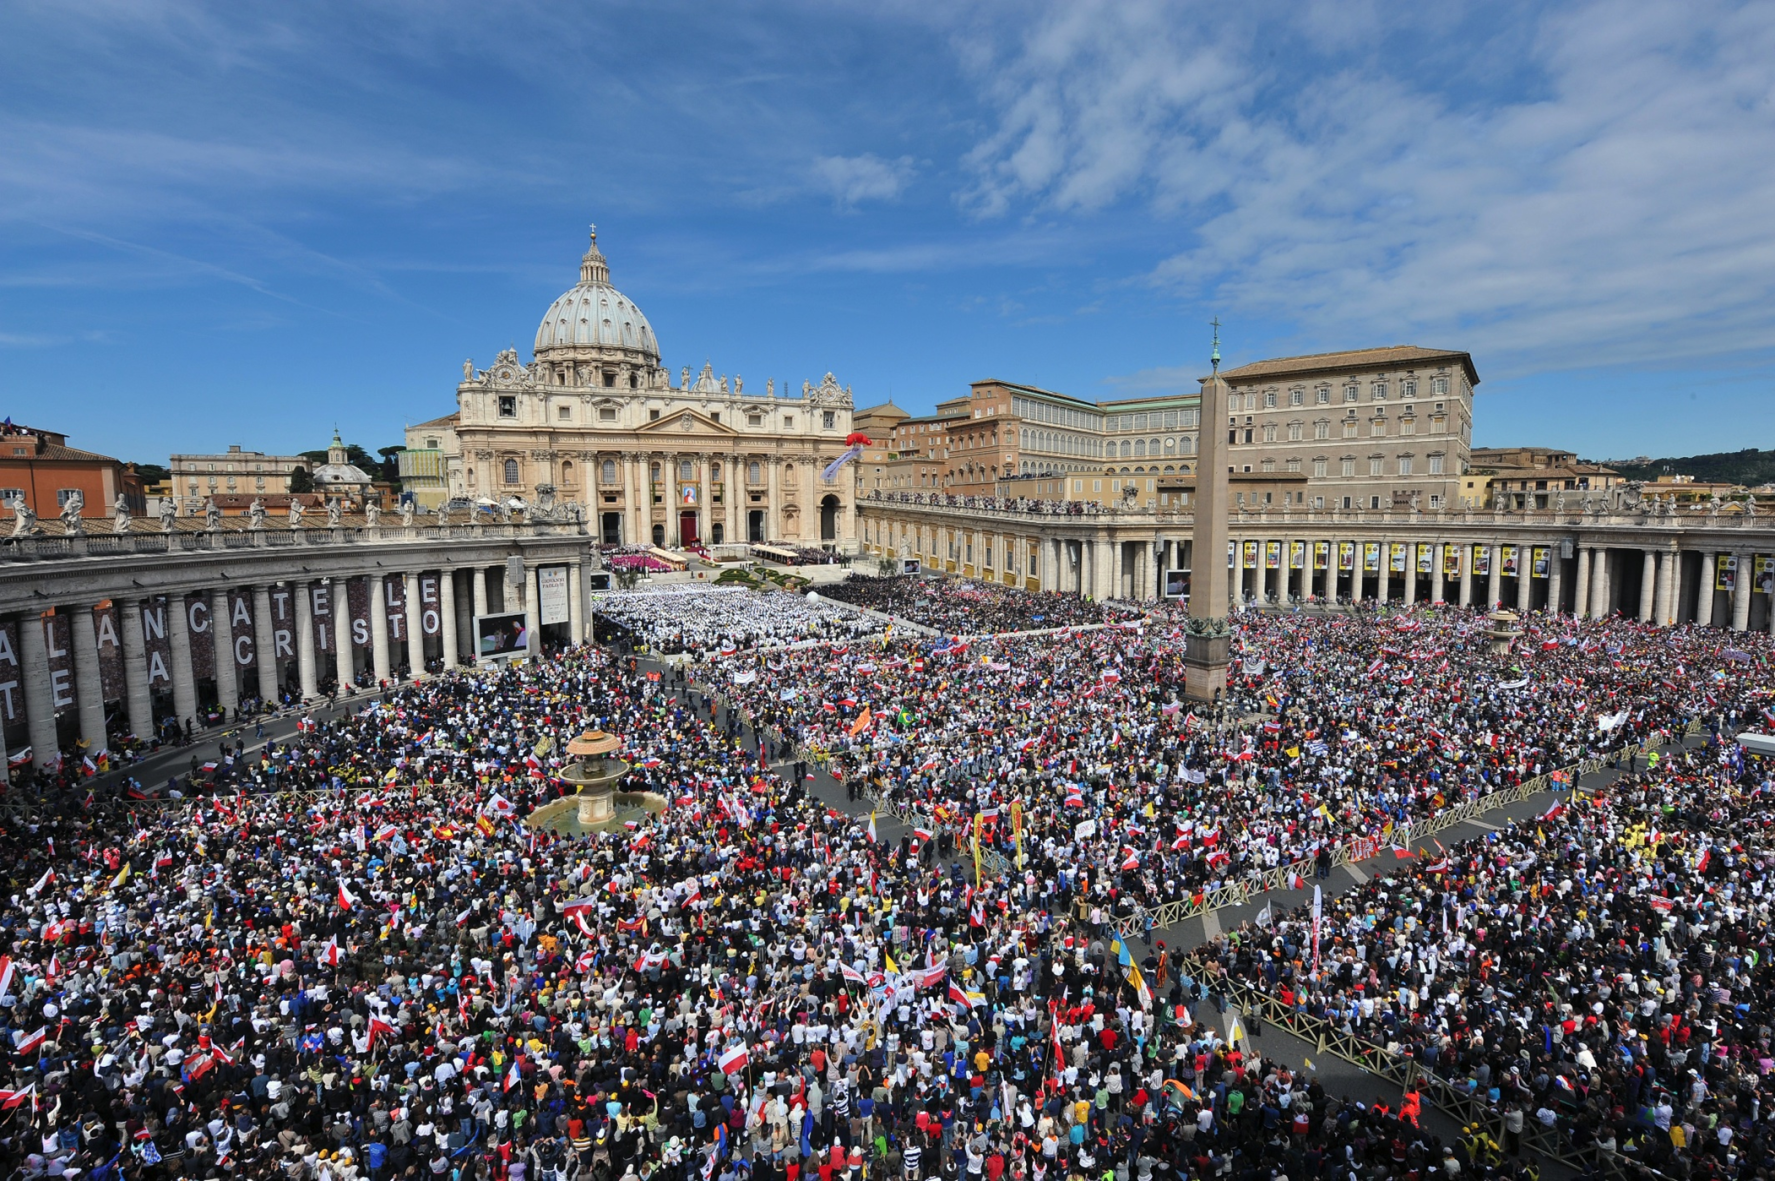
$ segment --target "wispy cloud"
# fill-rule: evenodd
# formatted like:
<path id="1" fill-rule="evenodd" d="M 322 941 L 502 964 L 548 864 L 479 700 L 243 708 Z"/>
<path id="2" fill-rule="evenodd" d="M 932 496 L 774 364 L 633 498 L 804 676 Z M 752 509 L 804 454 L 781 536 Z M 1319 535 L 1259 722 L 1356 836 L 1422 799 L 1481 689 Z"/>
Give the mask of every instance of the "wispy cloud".
<path id="1" fill-rule="evenodd" d="M 1775 55 L 1775 8 L 1713 0 L 1685 6 L 1608 0 L 1560 8 L 1464 45 L 1498 80 L 1453 84 L 1436 62 L 1403 71 L 1383 38 L 1366 50 L 1333 33 L 1330 21 L 1296 28 L 1279 59 L 1265 55 L 1257 30 L 1278 14 L 1262 3 L 1217 22 L 1154 0 L 1087 0 L 1055 8 L 1014 40 L 990 40 L 972 58 L 998 122 L 969 155 L 965 205 L 988 218 L 1030 208 L 1079 213 L 1136 203 L 1173 225 L 1183 242 L 1149 272 L 1158 289 L 1291 323 L 1309 342 L 1421 338 L 1479 349 L 1508 367 L 1581 366 L 1775 348 L 1775 225 L 1775 100 L 1766 63 Z M 1412 18 L 1391 9 L 1385 22 L 1396 32 Z"/>
<path id="2" fill-rule="evenodd" d="M 915 173 L 915 164 L 911 155 L 888 160 L 869 152 L 855 156 L 821 156 L 813 162 L 812 173 L 817 183 L 842 206 L 851 207 L 865 201 L 891 201 L 899 197 L 911 182 Z"/>

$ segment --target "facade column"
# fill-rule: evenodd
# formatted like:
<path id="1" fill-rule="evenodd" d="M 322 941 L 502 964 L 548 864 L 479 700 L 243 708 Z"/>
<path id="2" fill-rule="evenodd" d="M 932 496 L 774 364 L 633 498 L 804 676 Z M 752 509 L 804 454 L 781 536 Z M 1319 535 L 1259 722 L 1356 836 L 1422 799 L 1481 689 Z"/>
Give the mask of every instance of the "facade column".
<path id="1" fill-rule="evenodd" d="M 139 600 L 115 600 L 122 632 L 122 644 L 127 710 L 131 735 L 145 742 L 153 737 L 154 729 L 146 659 L 145 636 L 142 615 L 143 602 Z"/>
<path id="2" fill-rule="evenodd" d="M 1291 540 L 1285 536 L 1279 542 L 1280 550 L 1278 568 L 1279 579 L 1278 598 L 1280 603 L 1286 604 L 1291 592 Z"/>
<path id="3" fill-rule="evenodd" d="M 1642 573 L 1638 609 L 1638 618 L 1640 622 L 1650 622 L 1654 614 L 1654 603 L 1656 595 L 1656 551 L 1647 548 L 1643 553 Z"/>
<path id="4" fill-rule="evenodd" d="M 1379 542 L 1379 555 L 1377 577 L 1377 601 L 1383 605 L 1389 600 L 1390 590 L 1391 541 L 1383 537 Z"/>
<path id="5" fill-rule="evenodd" d="M 1657 565 L 1654 604 L 1654 617 L 1659 626 L 1668 626 L 1673 620 L 1674 586 L 1676 582 L 1674 564 L 1675 552 L 1667 548 L 1660 548 L 1657 552 Z"/>
<path id="6" fill-rule="evenodd" d="M 265 703 L 275 706 L 279 700 L 276 651 L 269 584 L 258 584 L 253 587 L 254 640 L 258 673 L 259 696 Z"/>
<path id="7" fill-rule="evenodd" d="M 1583 619 L 1588 617 L 1591 575 L 1591 548 L 1580 545 L 1577 556 L 1578 565 L 1574 593 L 1574 607 L 1573 614 L 1575 618 Z"/>
<path id="8" fill-rule="evenodd" d="M 1407 544 L 1405 559 L 1404 584 L 1403 600 L 1406 605 L 1413 605 L 1416 600 L 1416 586 L 1417 578 L 1416 571 L 1418 548 L 1421 543 L 1414 541 Z"/>
<path id="9" fill-rule="evenodd" d="M 339 693 L 342 697 L 348 688 L 356 683 L 355 656 L 352 641 L 352 624 L 349 599 L 349 578 L 341 577 L 333 580 L 330 587 L 335 649 L 335 672 Z"/>
<path id="10" fill-rule="evenodd" d="M 296 645 L 301 696 L 303 701 L 310 701 L 319 696 L 317 655 L 316 651 L 313 614 L 312 584 L 306 581 L 294 583 L 293 589 L 296 600 L 295 625 L 298 633 Z"/>
<path id="11" fill-rule="evenodd" d="M 404 576 L 404 612 L 410 677 L 416 680 L 426 672 L 424 649 L 424 640 L 420 609 L 420 576 L 418 572 L 407 572 Z"/>
<path id="12" fill-rule="evenodd" d="M 768 543 L 779 539 L 781 532 L 779 525 L 781 507 L 779 485 L 779 462 L 775 456 L 766 459 L 768 487 L 765 532 L 764 541 Z"/>
<path id="13" fill-rule="evenodd" d="M 1740 552 L 1737 556 L 1737 568 L 1732 595 L 1732 629 L 1738 631 L 1748 630 L 1751 599 L 1753 564 L 1752 555 Z"/>
<path id="14" fill-rule="evenodd" d="M 1563 584 L 1563 559 L 1561 558 L 1558 545 L 1550 545 L 1547 609 L 1549 613 L 1558 614 L 1562 613 Z"/>
<path id="15" fill-rule="evenodd" d="M 44 616 L 32 609 L 19 617 L 18 630 L 20 645 L 19 657 L 23 687 L 23 694 L 33 767 L 47 768 L 55 764 L 60 754 L 53 694 L 50 675 Z"/>
<path id="16" fill-rule="evenodd" d="M 388 681 L 391 675 L 391 668 L 385 574 L 378 573 L 370 576 L 368 589 L 371 608 L 372 665 L 375 678 L 379 684 Z"/>
<path id="17" fill-rule="evenodd" d="M 1488 545 L 1488 571 L 1485 610 L 1489 612 L 1497 609 L 1500 604 L 1501 560 L 1501 546 L 1495 543 Z"/>
<path id="18" fill-rule="evenodd" d="M 1591 586 L 1589 594 L 1589 617 L 1597 621 L 1606 618 L 1608 611 L 1608 597 L 1607 574 L 1608 550 L 1602 547 L 1594 547 L 1592 552 L 1591 569 Z"/>
<path id="19" fill-rule="evenodd" d="M 1446 544 L 1440 542 L 1431 544 L 1432 571 L 1431 584 L 1431 600 L 1435 603 L 1446 602 L 1445 570 Z"/>
<path id="20" fill-rule="evenodd" d="M 1521 614 L 1526 614 L 1531 610 L 1533 577 L 1532 571 L 1533 559 L 1533 544 L 1526 545 L 1518 542 L 1517 610 Z"/>
<path id="21" fill-rule="evenodd" d="M 176 717 L 182 723 L 189 720 L 194 728 L 197 705 L 192 661 L 187 598 L 182 591 L 167 594 L 167 621 L 171 676 Z"/>
<path id="22" fill-rule="evenodd" d="M 569 564 L 568 571 L 569 616 L 570 639 L 576 645 L 584 642 L 585 638 L 584 585 L 581 561 L 576 561 Z"/>
<path id="23" fill-rule="evenodd" d="M 458 625 L 455 586 L 455 571 L 449 567 L 439 571 L 439 594 L 440 634 L 443 666 L 447 668 L 456 667 L 459 662 Z"/>
<path id="24" fill-rule="evenodd" d="M 471 603 L 474 617 L 488 614 L 486 567 L 477 565 L 471 568 Z"/>
<path id="25" fill-rule="evenodd" d="M 70 638 L 75 669 L 76 692 L 81 734 L 87 745 L 88 754 L 94 756 L 108 748 L 102 684 L 96 638 L 96 626 L 91 606 L 80 605 L 71 609 Z"/>
<path id="26" fill-rule="evenodd" d="M 1472 607 L 1473 576 L 1472 543 L 1462 542 L 1459 551 L 1459 605 L 1464 608 Z"/>
<path id="27" fill-rule="evenodd" d="M 1108 548 L 1108 560 L 1106 564 L 1109 575 L 1109 590 L 1106 599 L 1121 599 L 1124 593 L 1125 571 L 1125 545 L 1120 539 L 1105 541 Z"/>
<path id="28" fill-rule="evenodd" d="M 1701 561 L 1701 575 L 1698 587 L 1695 622 L 1697 626 L 1707 627 L 1712 625 L 1714 606 L 1717 559 L 1712 551 L 1702 551 L 1700 555 Z M 1770 613 L 1775 619 L 1775 609 Z"/>
<path id="29" fill-rule="evenodd" d="M 526 627 L 527 650 L 531 659 L 536 659 L 540 653 L 538 568 L 532 565 L 526 565 L 523 580 L 523 598 Z"/>
<path id="30" fill-rule="evenodd" d="M 219 705 L 226 711 L 238 711 L 240 696 L 237 656 L 233 633 L 231 598 L 227 588 L 217 588 L 211 591 L 210 601 L 212 645 L 215 655 L 215 675 Z"/>
<path id="31" fill-rule="evenodd" d="M 1245 601 L 1245 572 L 1243 563 L 1244 541 L 1241 537 L 1232 541 L 1232 571 L 1228 581 L 1232 608 L 1236 610 Z M 1192 570 L 1192 589 L 1194 575 Z M 1225 560 L 1224 554 L 1219 560 Z"/>

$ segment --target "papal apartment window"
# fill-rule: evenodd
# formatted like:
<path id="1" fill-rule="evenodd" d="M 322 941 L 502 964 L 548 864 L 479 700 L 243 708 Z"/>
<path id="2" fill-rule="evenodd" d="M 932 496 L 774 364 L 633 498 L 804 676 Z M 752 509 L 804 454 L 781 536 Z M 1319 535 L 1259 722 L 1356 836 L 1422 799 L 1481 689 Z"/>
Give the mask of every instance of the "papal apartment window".
<path id="1" fill-rule="evenodd" d="M 1398 459 L 1398 474 L 1402 476 L 1407 476 L 1412 474 L 1413 464 L 1413 457 L 1409 456 L 1400 456 Z"/>
<path id="2" fill-rule="evenodd" d="M 1351 403 L 1358 401 L 1359 391 L 1359 387 L 1354 383 L 1350 383 L 1344 387 L 1344 402 Z"/>
<path id="3" fill-rule="evenodd" d="M 1371 457 L 1369 461 L 1369 476 L 1379 476 L 1383 474 L 1383 457 Z"/>
<path id="4" fill-rule="evenodd" d="M 1317 478 L 1324 478 L 1328 477 L 1329 471 L 1329 460 L 1320 458 L 1313 461 L 1313 475 Z"/>
<path id="5" fill-rule="evenodd" d="M 1381 401 L 1387 399 L 1387 383 L 1383 381 L 1377 381 L 1372 384 L 1372 396 L 1375 401 Z"/>
<path id="6" fill-rule="evenodd" d="M 1316 392 L 1316 396 L 1315 400 L 1317 405 L 1327 405 L 1330 401 L 1330 391 L 1329 387 L 1320 387 Z"/>
<path id="7" fill-rule="evenodd" d="M 1412 379 L 1407 379 L 1402 381 L 1401 386 L 1401 396 L 1404 398 L 1410 398 L 1415 397 L 1416 391 L 1416 381 Z"/>
<path id="8" fill-rule="evenodd" d="M 516 417 L 516 398 L 512 395 L 501 395 L 498 399 L 498 416 L 507 418 Z"/>
<path id="9" fill-rule="evenodd" d="M 1268 473 L 1273 473 L 1276 469 L 1274 459 L 1264 459 L 1261 464 L 1261 471 Z"/>
<path id="10" fill-rule="evenodd" d="M 1288 423 L 1288 439 L 1291 441 L 1300 441 L 1303 437 L 1304 424 L 1299 421 Z"/>
<path id="11" fill-rule="evenodd" d="M 1275 390 L 1265 391 L 1264 398 L 1264 404 L 1265 408 L 1275 408 L 1277 404 L 1277 394 Z"/>
<path id="12" fill-rule="evenodd" d="M 1298 458 L 1291 458 L 1287 460 L 1287 471 L 1291 473 L 1299 473 L 1302 469 L 1302 461 Z"/>
<path id="13" fill-rule="evenodd" d="M 1330 421 L 1321 419 L 1314 424 L 1314 438 L 1322 440 L 1330 438 Z"/>
<path id="14" fill-rule="evenodd" d="M 1446 395 L 1447 391 L 1447 379 L 1443 377 L 1437 377 L 1432 379 L 1432 384 L 1431 391 L 1433 395 L 1438 396 Z"/>
<path id="15" fill-rule="evenodd" d="M 1440 475 L 1444 473 L 1444 456 L 1439 454 L 1428 456 L 1428 468 L 1429 474 L 1436 475 Z"/>
<path id="16" fill-rule="evenodd" d="M 1346 421 L 1343 425 L 1343 437 L 1347 439 L 1352 439 L 1357 437 L 1358 431 L 1358 424 L 1354 421 Z"/>
<path id="17" fill-rule="evenodd" d="M 1304 402 L 1304 390 L 1297 389 L 1290 392 L 1290 406 L 1301 406 Z"/>
<path id="18" fill-rule="evenodd" d="M 1384 437 L 1386 434 L 1386 424 L 1384 419 L 1376 419 L 1371 421 L 1371 437 Z"/>
<path id="19" fill-rule="evenodd" d="M 514 459 L 506 459 L 503 468 L 504 482 L 509 485 L 517 484 L 519 480 L 519 463 Z"/>

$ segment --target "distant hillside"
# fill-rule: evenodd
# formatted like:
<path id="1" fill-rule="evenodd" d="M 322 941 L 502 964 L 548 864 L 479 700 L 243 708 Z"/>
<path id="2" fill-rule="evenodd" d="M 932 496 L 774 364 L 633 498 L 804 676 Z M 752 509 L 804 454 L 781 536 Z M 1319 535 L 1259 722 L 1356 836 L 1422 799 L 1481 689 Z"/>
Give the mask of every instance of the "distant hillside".
<path id="1" fill-rule="evenodd" d="M 1750 448 L 1743 451 L 1658 459 L 1645 464 L 1634 464 L 1628 461 L 1604 461 L 1630 479 L 1651 480 L 1661 475 L 1672 474 L 1688 475 L 1698 480 L 1730 482 L 1747 486 L 1754 486 L 1775 481 L 1775 450 L 1761 450 Z"/>

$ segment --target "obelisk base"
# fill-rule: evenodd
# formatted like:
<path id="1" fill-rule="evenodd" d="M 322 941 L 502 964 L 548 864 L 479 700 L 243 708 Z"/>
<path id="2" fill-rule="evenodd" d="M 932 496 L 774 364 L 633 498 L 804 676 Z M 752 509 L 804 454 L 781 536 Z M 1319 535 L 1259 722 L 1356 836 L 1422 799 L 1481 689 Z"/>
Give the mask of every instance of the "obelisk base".
<path id="1" fill-rule="evenodd" d="M 1186 671 L 1185 696 L 1193 700 L 1208 702 L 1223 694 L 1227 685 L 1227 674 L 1230 652 L 1230 634 L 1209 636 L 1189 634 L 1185 636 L 1185 650 L 1184 659 Z"/>

